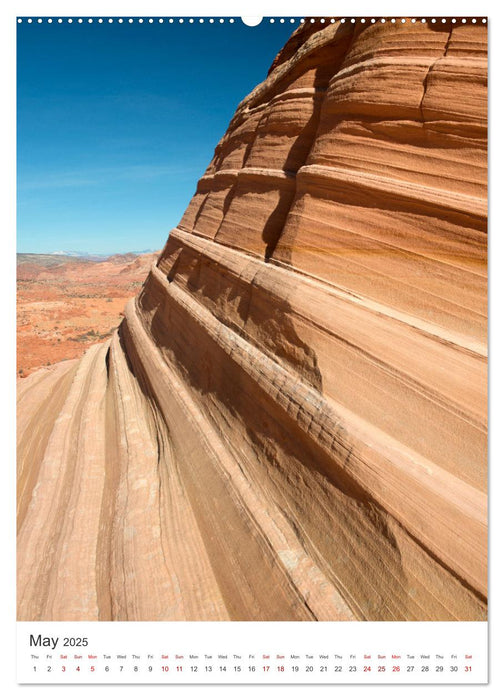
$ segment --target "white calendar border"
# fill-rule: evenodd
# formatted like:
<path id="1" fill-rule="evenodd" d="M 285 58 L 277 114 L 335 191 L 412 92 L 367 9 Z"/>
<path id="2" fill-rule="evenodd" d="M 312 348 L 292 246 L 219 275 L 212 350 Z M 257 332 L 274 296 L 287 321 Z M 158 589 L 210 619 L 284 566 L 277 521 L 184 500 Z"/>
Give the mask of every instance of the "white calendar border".
<path id="1" fill-rule="evenodd" d="M 70 692 L 67 686 L 16 686 L 15 681 L 15 505 L 15 475 L 13 466 L 15 458 L 15 432 L 13 414 L 15 398 L 15 286 L 15 241 L 12 233 L 15 227 L 15 152 L 14 148 L 15 48 L 13 26 L 15 15 L 49 16 L 61 14 L 65 16 L 82 14 L 86 16 L 129 14 L 136 16 L 231 15 L 302 16 L 306 14 L 307 3 L 296 0 L 267 2 L 260 0 L 236 3 L 220 0 L 206 5 L 188 0 L 182 4 L 146 0 L 142 3 L 105 1 L 41 2 L 33 1 L 6 2 L 0 10 L 2 14 L 0 43 L 6 76 L 4 95 L 7 106 L 2 115 L 2 151 L 4 155 L 2 182 L 4 246 L 0 279 L 8 316 L 7 326 L 8 342 L 4 341 L 0 348 L 6 392 L 4 443 L 6 447 L 4 470 L 7 474 L 7 487 L 2 490 L 5 501 L 2 511 L 5 517 L 3 558 L 6 565 L 2 588 L 4 621 L 0 652 L 4 670 L 3 686 L 11 696 L 24 697 L 36 691 L 38 699 Z M 503 354 L 503 332 L 499 325 L 499 300 L 504 298 L 503 274 L 500 268 L 504 261 L 502 214 L 493 206 L 492 213 L 490 260 L 491 342 L 491 388 L 490 395 L 491 417 L 490 460 L 493 468 L 490 477 L 491 528 L 490 571 L 490 611 L 490 686 L 478 686 L 478 693 L 490 692 L 492 698 L 503 689 L 503 660 L 502 629 L 504 621 L 502 596 L 503 568 L 497 533 L 503 532 L 502 512 L 497 495 L 504 493 L 502 469 L 502 446 L 498 444 L 499 425 L 503 418 L 503 409 L 499 398 L 504 394 L 504 382 L 497 358 Z M 492 25 L 502 25 L 502 9 L 493 7 L 491 2 L 409 2 L 318 2 L 314 0 L 309 3 L 309 10 L 315 16 L 371 16 L 379 10 L 385 16 L 417 15 L 438 16 L 489 15 L 491 66 L 504 65 L 503 43 L 495 30 L 492 41 Z M 503 99 L 496 79 L 491 96 L 491 133 L 492 155 L 490 159 L 490 200 L 498 201 L 502 182 L 497 180 L 497 161 L 504 156 L 499 118 L 503 112 Z M 453 692 L 458 697 L 475 697 L 473 686 L 429 687 L 428 692 L 444 696 Z M 138 689 L 133 686 L 108 686 L 92 692 L 120 692 L 121 697 L 138 697 Z M 206 697 L 236 696 L 236 686 L 220 686 L 204 689 Z M 404 694 L 404 687 L 373 687 L 373 698 L 388 698 L 395 692 Z M 306 691 L 302 686 L 285 687 L 285 697 L 305 697 Z M 318 686 L 315 692 L 332 697 L 341 692 L 333 686 Z M 345 686 L 344 695 L 360 696 L 367 688 Z M 176 698 L 192 694 L 194 686 L 178 686 L 176 690 Z M 256 696 L 256 686 L 240 687 L 240 697 Z M 89 693 L 89 686 L 71 686 L 72 697 Z M 407 688 L 408 696 L 426 693 L 422 685 Z M 281 688 L 261 688 L 259 692 L 278 696 Z M 166 695 L 166 687 L 150 686 L 149 692 Z M 169 688 L 171 698 L 175 688 Z"/>
<path id="2" fill-rule="evenodd" d="M 18 683 L 163 683 L 168 684 L 195 683 L 327 684 L 415 684 L 483 684 L 487 682 L 487 622 L 339 622 L 18 622 Z M 46 648 L 40 643 L 46 639 Z"/>

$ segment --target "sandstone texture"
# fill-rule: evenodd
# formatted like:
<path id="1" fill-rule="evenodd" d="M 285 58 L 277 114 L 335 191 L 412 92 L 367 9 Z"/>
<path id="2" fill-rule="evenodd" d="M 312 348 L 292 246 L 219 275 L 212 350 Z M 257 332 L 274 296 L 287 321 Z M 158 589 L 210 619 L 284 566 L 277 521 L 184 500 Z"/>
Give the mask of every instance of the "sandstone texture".
<path id="1" fill-rule="evenodd" d="M 486 454 L 487 444 L 486 112 L 486 28 L 482 25 L 430 25 L 406 23 L 302 25 L 279 53 L 265 81 L 241 102 L 178 227 L 174 229 L 138 296 L 127 304 L 123 322 L 110 341 L 92 346 L 81 360 L 62 363 L 19 381 L 18 456 L 18 617 L 24 620 L 486 620 L 487 572 Z"/>

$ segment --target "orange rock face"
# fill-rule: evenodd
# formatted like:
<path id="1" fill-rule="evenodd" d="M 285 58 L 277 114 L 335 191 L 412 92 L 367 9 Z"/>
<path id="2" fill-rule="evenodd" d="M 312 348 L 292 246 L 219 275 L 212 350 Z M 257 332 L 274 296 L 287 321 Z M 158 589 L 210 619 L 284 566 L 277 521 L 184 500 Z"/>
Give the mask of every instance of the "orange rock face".
<path id="1" fill-rule="evenodd" d="M 387 23 L 383 25 L 304 25 L 277 56 L 268 77 L 240 104 L 179 226 L 172 233 L 137 298 L 127 304 L 123 323 L 110 342 L 92 347 L 82 359 L 33 374 L 20 384 L 18 619 L 211 620 L 478 620 L 486 618 L 486 424 L 486 27 Z"/>

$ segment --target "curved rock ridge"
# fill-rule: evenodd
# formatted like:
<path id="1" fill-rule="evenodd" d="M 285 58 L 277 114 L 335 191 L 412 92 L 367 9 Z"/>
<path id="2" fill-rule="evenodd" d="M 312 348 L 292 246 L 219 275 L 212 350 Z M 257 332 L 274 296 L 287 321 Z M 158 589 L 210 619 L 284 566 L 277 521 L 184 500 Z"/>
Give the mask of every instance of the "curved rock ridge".
<path id="1" fill-rule="evenodd" d="M 321 29 L 307 24 L 298 29 L 276 58 L 266 80 L 241 102 L 181 221 L 173 231 L 137 298 L 128 302 L 123 323 L 108 343 L 93 346 L 79 362 L 62 363 L 20 380 L 18 398 L 18 618 L 26 620 L 486 620 L 487 572 L 486 456 L 487 438 L 486 111 L 486 28 L 481 25 L 354 25 L 336 22 Z"/>

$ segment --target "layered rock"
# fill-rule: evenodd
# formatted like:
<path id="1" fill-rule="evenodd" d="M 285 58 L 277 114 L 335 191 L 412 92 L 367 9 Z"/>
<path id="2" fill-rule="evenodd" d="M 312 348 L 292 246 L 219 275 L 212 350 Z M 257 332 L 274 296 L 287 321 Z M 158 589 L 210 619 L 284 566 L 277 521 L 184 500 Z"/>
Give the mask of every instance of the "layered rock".
<path id="1" fill-rule="evenodd" d="M 65 363 L 22 380 L 19 391 L 19 478 L 18 619 L 399 620 L 485 619 L 486 613 L 486 303 L 486 38 L 484 25 L 378 24 L 302 25 L 278 55 L 267 78 L 240 104 L 178 227 L 174 229 L 137 298 L 127 304 L 125 320 L 111 342 L 91 348 L 79 363 Z"/>

